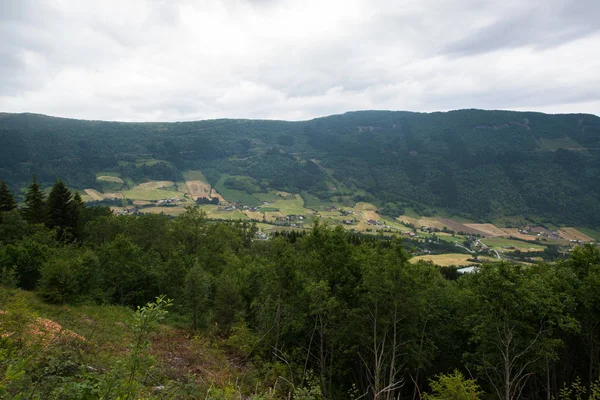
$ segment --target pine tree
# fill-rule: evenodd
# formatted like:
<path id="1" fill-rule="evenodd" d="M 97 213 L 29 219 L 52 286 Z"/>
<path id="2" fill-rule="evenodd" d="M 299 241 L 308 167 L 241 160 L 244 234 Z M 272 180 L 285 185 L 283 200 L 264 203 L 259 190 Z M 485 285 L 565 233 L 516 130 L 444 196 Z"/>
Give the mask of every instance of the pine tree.
<path id="1" fill-rule="evenodd" d="M 25 220 L 32 224 L 38 224 L 46 222 L 46 209 L 45 194 L 37 183 L 35 175 L 33 178 L 33 183 L 29 187 L 25 197 L 25 206 L 22 210 L 22 213 Z"/>
<path id="2" fill-rule="evenodd" d="M 57 181 L 53 187 L 48 197 L 47 206 L 47 225 L 51 228 L 58 228 L 57 234 L 58 240 L 64 240 L 72 237 L 74 228 L 76 226 L 78 210 L 73 200 L 73 195 L 62 181 Z"/>
<path id="3" fill-rule="evenodd" d="M 0 181 L 0 212 L 5 211 L 10 211 L 16 209 L 16 203 L 14 197 L 12 193 L 8 187 L 5 181 Z"/>

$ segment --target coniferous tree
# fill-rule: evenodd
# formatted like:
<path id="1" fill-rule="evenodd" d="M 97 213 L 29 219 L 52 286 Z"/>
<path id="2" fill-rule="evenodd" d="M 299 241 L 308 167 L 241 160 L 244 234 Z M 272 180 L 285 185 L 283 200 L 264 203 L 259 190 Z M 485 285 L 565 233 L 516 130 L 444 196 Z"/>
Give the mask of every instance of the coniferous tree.
<path id="1" fill-rule="evenodd" d="M 74 205 L 73 195 L 62 181 L 57 181 L 53 187 L 48 197 L 47 206 L 47 225 L 51 228 L 58 228 L 57 237 L 61 240 L 67 239 L 69 235 L 73 235 L 73 230 L 76 226 L 78 209 L 76 205 Z"/>
<path id="2" fill-rule="evenodd" d="M 5 211 L 10 211 L 16 209 L 16 203 L 14 197 L 12 193 L 8 187 L 5 181 L 0 181 L 0 212 Z"/>
<path id="3" fill-rule="evenodd" d="M 33 182 L 29 187 L 25 197 L 25 206 L 22 210 L 22 213 L 25 220 L 32 224 L 38 224 L 46 222 L 46 210 L 45 193 L 41 189 L 34 175 Z"/>

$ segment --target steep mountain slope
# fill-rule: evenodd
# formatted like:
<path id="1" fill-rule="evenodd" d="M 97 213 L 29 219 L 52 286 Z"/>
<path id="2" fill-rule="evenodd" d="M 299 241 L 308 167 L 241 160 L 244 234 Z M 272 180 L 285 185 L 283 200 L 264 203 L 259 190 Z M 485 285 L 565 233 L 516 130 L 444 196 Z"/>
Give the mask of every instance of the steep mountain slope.
<path id="1" fill-rule="evenodd" d="M 323 199 L 340 196 L 375 201 L 392 215 L 407 206 L 426 207 L 442 207 L 481 219 L 502 215 L 536 215 L 560 222 L 600 226 L 600 117 L 585 114 L 554 115 L 526 112 L 461 110 L 443 113 L 424 113 L 373 111 L 354 112 L 300 122 L 225 119 L 193 122 L 169 123 L 127 123 L 73 120 L 30 114 L 0 114 L 0 176 L 15 187 L 23 187 L 35 173 L 40 181 L 49 183 L 58 177 L 77 187 L 95 187 L 97 171 L 119 169 L 122 175 L 138 182 L 146 178 L 176 180 L 184 169 L 201 169 L 213 184 L 223 174 L 251 176 L 259 186 L 295 192 L 307 191 Z"/>

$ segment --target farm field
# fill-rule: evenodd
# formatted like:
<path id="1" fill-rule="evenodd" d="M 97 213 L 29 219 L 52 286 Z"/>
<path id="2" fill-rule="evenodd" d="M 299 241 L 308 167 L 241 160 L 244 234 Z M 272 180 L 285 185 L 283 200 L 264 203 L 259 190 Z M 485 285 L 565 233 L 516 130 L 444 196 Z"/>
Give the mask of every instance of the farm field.
<path id="1" fill-rule="evenodd" d="M 225 175 L 221 175 L 214 188 L 222 197 L 225 201 L 230 202 L 239 202 L 249 206 L 258 206 L 261 202 L 257 198 L 243 190 L 233 189 L 227 188 L 224 183 L 227 178 L 231 178 L 233 176 L 224 174 Z"/>
<path id="2" fill-rule="evenodd" d="M 581 232 L 590 237 L 596 241 L 600 241 L 600 232 L 596 231 L 593 230 L 588 228 L 578 227 L 577 229 Z"/>
<path id="3" fill-rule="evenodd" d="M 150 207 L 144 208 L 140 210 L 141 213 L 154 214 L 158 214 L 163 213 L 166 215 L 171 215 L 176 216 L 181 214 L 185 211 L 185 207 L 181 206 L 169 207 L 155 206 L 157 207 Z"/>
<path id="4" fill-rule="evenodd" d="M 481 242 L 488 246 L 497 250 L 503 250 L 510 247 L 513 247 L 518 250 L 523 251 L 540 251 L 544 250 L 544 246 L 536 244 L 528 243 L 522 241 L 499 237 L 489 238 L 481 239 Z"/>
<path id="5" fill-rule="evenodd" d="M 239 202 L 250 207 L 259 207 L 256 211 L 240 209 L 228 212 L 211 205 L 202 206 L 210 218 L 220 219 L 265 220 L 270 224 L 287 215 L 304 215 L 304 221 L 289 221 L 308 228 L 315 218 L 315 213 L 322 222 L 331 226 L 340 224 L 347 230 L 374 232 L 383 229 L 393 234 L 400 234 L 410 231 L 408 225 L 433 228 L 440 230 L 445 228 L 459 232 L 478 234 L 485 237 L 481 242 L 492 248 L 506 253 L 516 249 L 523 251 L 540 251 L 550 244 L 569 245 L 568 240 L 594 241 L 600 234 L 594 231 L 569 227 L 557 228 L 561 237 L 560 241 L 544 237 L 539 244 L 526 243 L 511 238 L 526 240 L 535 240 L 536 236 L 521 234 L 517 228 L 504 228 L 497 224 L 489 223 L 473 223 L 465 219 L 451 217 L 438 210 L 438 217 L 422 217 L 409 208 L 405 208 L 406 214 L 393 219 L 378 214 L 376 204 L 364 202 L 353 203 L 351 208 L 345 202 L 323 201 L 308 193 L 295 194 L 276 190 L 253 193 L 225 187 L 224 182 L 229 177 L 244 180 L 245 176 L 221 175 L 214 188 L 210 185 L 202 171 L 196 170 L 182 171 L 183 179 L 177 182 L 166 180 L 144 182 L 135 187 L 129 178 L 120 176 L 115 172 L 105 171 L 97 173 L 97 178 L 105 192 L 90 188 L 85 190 L 82 194 L 85 201 L 100 201 L 106 199 L 126 199 L 130 205 L 141 207 L 144 213 L 164 213 L 170 215 L 177 215 L 184 211 L 184 205 L 190 205 L 199 197 L 219 198 L 221 206 L 234 202 Z M 152 201 L 176 198 L 185 200 L 176 207 L 153 206 Z M 453 237 L 437 231 L 436 238 L 452 243 L 464 241 L 461 236 Z M 428 239 L 434 236 L 419 231 L 420 238 Z M 383 225 L 368 225 L 369 220 L 379 221 Z M 353 211 L 352 215 L 342 215 L 341 210 Z M 344 224 L 347 219 L 356 221 L 355 224 Z M 119 190 L 123 185 L 130 186 L 128 190 Z M 273 229 L 283 229 L 281 225 Z M 337 208 L 329 209 L 334 204 Z"/>
<path id="6" fill-rule="evenodd" d="M 593 241 L 594 239 L 587 235 L 581 232 L 574 228 L 570 228 L 566 227 L 567 228 L 561 228 L 558 232 L 560 237 L 561 237 L 567 240 L 574 240 L 589 241 Z"/>
<path id="7" fill-rule="evenodd" d="M 458 232 L 463 232 L 471 234 L 477 234 L 488 237 L 490 235 L 478 229 L 472 228 L 468 226 L 450 219 L 446 218 L 439 218 L 440 223 L 441 222 L 451 230 Z"/>
<path id="8" fill-rule="evenodd" d="M 501 229 L 508 235 L 505 236 L 510 236 L 523 240 L 533 240 L 537 239 L 535 235 L 524 234 L 520 233 L 518 229 L 514 228 L 505 228 Z"/>
<path id="9" fill-rule="evenodd" d="M 505 232 L 499 228 L 494 225 L 489 223 L 485 224 L 473 224 L 467 223 L 469 224 L 463 224 L 466 226 L 477 230 L 483 232 L 491 237 L 496 236 L 506 236 L 506 232 Z"/>
<path id="10" fill-rule="evenodd" d="M 88 197 L 89 196 L 92 200 L 93 201 L 100 201 L 104 199 L 104 194 L 93 189 L 85 189 L 84 191 Z"/>
<path id="11" fill-rule="evenodd" d="M 168 190 L 157 188 L 146 188 L 139 186 L 137 186 L 129 190 L 127 190 L 122 193 L 125 198 L 133 200 L 144 200 L 148 201 L 165 199 L 174 198 L 184 198 L 184 195 L 180 192 L 172 190 Z"/>
<path id="12" fill-rule="evenodd" d="M 443 267 L 452 266 L 466 266 L 478 264 L 472 261 L 468 261 L 469 259 L 473 259 L 473 255 L 468 254 L 452 253 L 446 253 L 448 254 L 427 255 L 423 255 L 414 257 L 410 259 L 410 262 L 415 263 L 421 260 L 430 261 L 435 264 Z M 481 262 L 493 262 L 499 260 L 489 257 L 483 257 L 479 256 L 477 259 Z"/>
<path id="13" fill-rule="evenodd" d="M 473 262 L 467 260 L 473 258 L 473 255 L 468 254 L 454 253 L 446 253 L 448 254 L 427 255 L 423 255 L 414 257 L 410 259 L 410 263 L 416 263 L 421 260 L 426 261 L 430 261 L 435 264 L 443 267 L 450 266 L 466 266 L 476 264 Z"/>
<path id="14" fill-rule="evenodd" d="M 211 198 L 211 187 L 208 183 L 198 180 L 185 180 L 185 186 L 187 189 L 187 191 L 194 201 L 199 198 L 204 197 Z"/>
<path id="15" fill-rule="evenodd" d="M 142 189 L 154 189 L 170 187 L 175 185 L 176 184 L 172 181 L 149 181 L 151 182 L 147 182 L 139 184 L 138 187 Z"/>
<path id="16" fill-rule="evenodd" d="M 408 214 L 406 215 L 402 215 L 396 219 L 402 223 L 414 225 L 418 228 L 423 227 L 442 229 L 447 226 L 436 218 L 430 217 L 413 217 Z"/>

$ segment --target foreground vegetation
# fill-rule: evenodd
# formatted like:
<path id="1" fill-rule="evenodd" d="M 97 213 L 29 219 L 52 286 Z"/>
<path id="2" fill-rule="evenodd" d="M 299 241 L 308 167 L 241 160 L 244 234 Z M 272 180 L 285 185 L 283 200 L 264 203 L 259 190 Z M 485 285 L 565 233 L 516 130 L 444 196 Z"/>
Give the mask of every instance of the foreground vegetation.
<path id="1" fill-rule="evenodd" d="M 118 399 L 160 398 L 261 399 L 373 399 L 422 398 L 435 399 L 598 398 L 597 380 L 600 374 L 600 280 L 600 250 L 592 246 L 576 247 L 569 259 L 526 266 L 504 262 L 481 265 L 478 272 L 460 276 L 452 269 L 442 269 L 426 262 L 410 263 L 402 241 L 347 233 L 340 227 L 331 229 L 316 223 L 308 233 L 279 234 L 269 240 L 256 240 L 257 227 L 248 222 L 209 222 L 201 208 L 188 207 L 177 219 L 163 215 L 115 216 L 108 209 L 86 207 L 63 185 L 57 183 L 47 199 L 34 182 L 21 211 L 7 198 L 0 199 L 0 295 L 0 392 L 4 398 Z"/>

